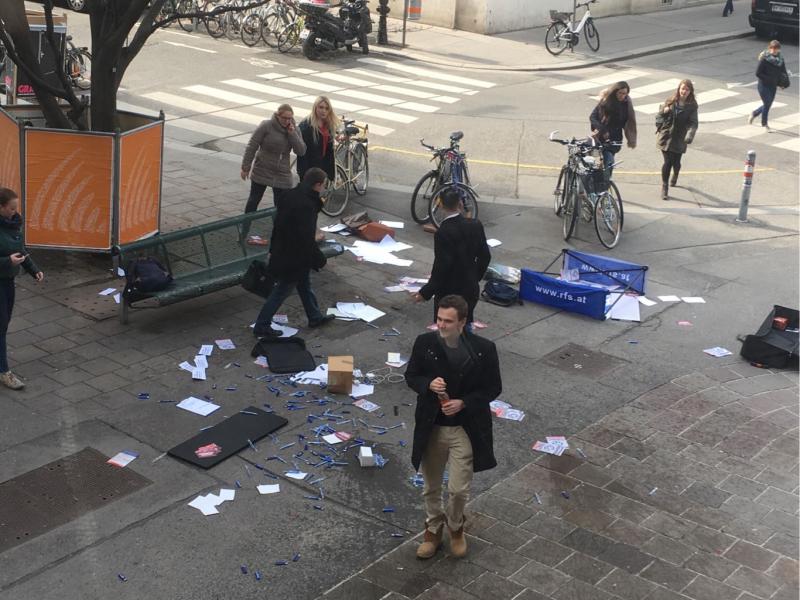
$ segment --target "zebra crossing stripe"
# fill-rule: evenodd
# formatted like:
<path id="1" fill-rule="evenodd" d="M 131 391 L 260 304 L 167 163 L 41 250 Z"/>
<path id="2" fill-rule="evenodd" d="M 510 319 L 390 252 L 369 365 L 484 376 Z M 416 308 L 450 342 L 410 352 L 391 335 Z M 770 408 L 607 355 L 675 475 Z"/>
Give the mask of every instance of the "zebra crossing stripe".
<path id="1" fill-rule="evenodd" d="M 422 99 L 428 99 L 444 103 L 451 104 L 459 101 L 459 98 L 448 96 L 440 96 L 434 93 L 408 89 L 400 86 L 380 84 L 381 85 L 374 85 L 372 89 L 380 90 Z"/>
<path id="2" fill-rule="evenodd" d="M 473 94 L 478 92 L 469 89 L 437 83 L 400 77 L 358 68 L 343 69 L 343 72 L 351 73 L 394 83 L 402 83 L 413 86 L 439 91 L 443 91 L 452 93 Z M 459 101 L 458 99 L 448 96 L 438 96 L 435 100 L 451 103 Z"/>
<path id="3" fill-rule="evenodd" d="M 552 86 L 552 89 L 564 92 L 572 92 L 602 87 L 606 86 L 619 81 L 629 81 L 647 75 L 647 72 L 634 69 L 625 69 L 627 70 L 616 71 L 606 75 L 601 75 L 588 79 Z"/>
<path id="4" fill-rule="evenodd" d="M 717 88 L 696 94 L 696 99 L 699 106 L 699 114 L 702 121 L 703 110 L 706 105 L 719 100 L 732 97 L 739 95 L 739 93 L 734 91 L 720 88 Z M 635 107 L 635 110 L 647 114 L 653 114 L 657 113 L 663 101 L 661 102 L 638 106 Z"/>
<path id="5" fill-rule="evenodd" d="M 367 58 L 359 58 L 359 62 L 381 66 L 390 69 L 430 78 L 435 80 L 446 81 L 479 88 L 491 88 L 497 84 L 481 80 L 453 75 L 447 73 L 391 62 L 383 59 Z"/>
<path id="6" fill-rule="evenodd" d="M 289 84 L 298 87 L 311 89 L 318 92 L 323 92 L 327 93 L 343 89 L 341 85 L 336 86 L 303 78 L 295 77 L 284 77 L 279 80 L 281 84 Z"/>
<path id="7" fill-rule="evenodd" d="M 317 72 L 316 70 L 305 68 L 296 68 L 291 71 L 296 72 L 302 74 L 313 74 Z"/>
<path id="8" fill-rule="evenodd" d="M 232 102 L 241 105 L 255 105 L 263 102 L 263 100 L 254 97 L 218 89 L 208 86 L 201 84 L 184 87 L 184 90 L 202 95 Z"/>
<path id="9" fill-rule="evenodd" d="M 792 151 L 800 153 L 800 138 L 791 138 L 791 139 L 778 143 L 771 145 L 774 147 Z"/>
<path id="10" fill-rule="evenodd" d="M 182 129 L 187 130 L 206 135 L 215 139 L 224 138 L 240 135 L 244 132 L 237 130 L 210 124 L 206 122 L 188 118 L 179 118 L 166 122 L 167 127 L 176 127 Z"/>
<path id="11" fill-rule="evenodd" d="M 633 100 L 659 93 L 677 90 L 680 80 L 676 78 L 674 78 L 642 86 L 637 86 L 631 89 L 630 96 Z"/>
<path id="12" fill-rule="evenodd" d="M 314 75 L 316 77 L 343 83 L 350 85 L 367 87 L 376 85 L 375 82 L 348 76 L 347 75 L 343 75 L 339 72 L 321 72 Z"/>
<path id="13" fill-rule="evenodd" d="M 347 69 L 344 69 L 343 72 L 366 76 L 386 81 L 398 83 L 411 81 L 408 78 L 371 71 L 358 68 L 351 68 Z"/>
<path id="14" fill-rule="evenodd" d="M 341 101 L 337 99 L 333 107 L 336 112 L 346 111 L 360 111 L 368 108 L 367 106 Z M 308 95 L 293 99 L 293 102 L 302 102 L 312 104 L 316 100 L 315 96 Z"/>
<path id="15" fill-rule="evenodd" d="M 164 92 L 153 92 L 148 94 L 144 94 L 142 97 L 161 103 L 189 110 L 207 116 L 216 117 L 254 125 L 258 125 L 264 120 L 270 118 L 270 113 L 265 111 L 261 116 L 232 109 L 225 109 L 215 105 Z"/>
<path id="16" fill-rule="evenodd" d="M 380 119 L 385 120 L 398 122 L 406 124 L 416 121 L 418 117 L 377 109 L 368 109 L 359 111 L 360 113 Z"/>
<path id="17" fill-rule="evenodd" d="M 724 120 L 739 118 L 751 113 L 762 104 L 759 100 L 729 107 L 727 109 L 705 113 L 700 112 L 698 118 L 701 123 L 725 121 Z M 774 102 L 772 106 L 773 109 L 786 106 L 786 103 Z"/>
<path id="18" fill-rule="evenodd" d="M 722 130 L 718 134 L 739 139 L 750 139 L 767 133 L 763 128 L 759 126 L 755 123 Z M 770 121 L 770 129 L 778 131 L 796 129 L 800 120 L 800 112 L 775 118 L 774 116 Z"/>
<path id="19" fill-rule="evenodd" d="M 305 95 L 305 92 L 300 92 L 280 87 L 262 84 L 242 79 L 231 79 L 222 81 L 221 83 L 253 91 L 277 96 L 282 98 L 289 99 L 296 97 Z"/>

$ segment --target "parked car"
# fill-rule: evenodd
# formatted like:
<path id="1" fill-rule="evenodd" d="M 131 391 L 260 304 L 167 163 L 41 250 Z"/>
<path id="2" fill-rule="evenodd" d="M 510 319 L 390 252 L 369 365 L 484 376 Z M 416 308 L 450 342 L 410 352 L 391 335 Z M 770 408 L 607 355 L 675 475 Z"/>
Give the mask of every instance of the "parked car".
<path id="1" fill-rule="evenodd" d="M 752 0 L 751 11 L 749 18 L 750 25 L 755 28 L 756 36 L 770 38 L 777 38 L 782 33 L 791 33 L 796 36 L 800 27 L 800 13 L 799 0 Z"/>

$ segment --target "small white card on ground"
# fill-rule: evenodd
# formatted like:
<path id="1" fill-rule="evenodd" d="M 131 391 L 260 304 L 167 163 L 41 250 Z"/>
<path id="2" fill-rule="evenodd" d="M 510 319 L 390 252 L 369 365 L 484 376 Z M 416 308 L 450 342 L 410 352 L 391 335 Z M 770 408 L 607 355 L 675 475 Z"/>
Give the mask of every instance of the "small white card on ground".
<path id="1" fill-rule="evenodd" d="M 177 407 L 202 416 L 207 416 L 220 408 L 220 406 L 192 396 L 190 396 L 176 405 Z"/>
<path id="2" fill-rule="evenodd" d="M 258 485 L 257 488 L 258 492 L 262 495 L 280 493 L 280 484 L 265 484 L 263 485 Z"/>
<path id="3" fill-rule="evenodd" d="M 725 348 L 721 347 L 711 347 L 713 348 L 704 349 L 703 352 L 712 356 L 717 357 L 723 357 L 732 355 L 733 353 Z"/>

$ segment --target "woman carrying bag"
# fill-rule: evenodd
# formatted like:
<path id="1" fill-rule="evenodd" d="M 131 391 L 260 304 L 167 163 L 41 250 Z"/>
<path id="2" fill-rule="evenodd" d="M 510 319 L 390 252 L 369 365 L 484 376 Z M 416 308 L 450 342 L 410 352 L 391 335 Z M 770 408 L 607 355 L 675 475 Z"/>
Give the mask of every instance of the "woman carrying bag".
<path id="1" fill-rule="evenodd" d="M 748 124 L 752 124 L 756 117 L 761 116 L 761 126 L 765 128 L 767 132 L 771 132 L 768 123 L 768 114 L 776 95 L 778 87 L 785 89 L 789 87 L 789 78 L 784 59 L 780 53 L 781 45 L 779 41 L 773 39 L 769 44 L 767 50 L 760 53 L 756 76 L 758 80 L 757 89 L 763 104 L 748 116 Z"/>
<path id="2" fill-rule="evenodd" d="M 687 145 L 692 143 L 698 127 L 698 106 L 696 101 L 692 81 L 685 79 L 680 82 L 676 92 L 660 107 L 656 118 L 657 138 L 657 146 L 662 152 L 663 159 L 662 172 L 662 200 L 669 200 L 669 186 L 676 187 L 681 165 L 681 158 L 686 151 Z M 670 180 L 670 171 L 672 175 Z"/>

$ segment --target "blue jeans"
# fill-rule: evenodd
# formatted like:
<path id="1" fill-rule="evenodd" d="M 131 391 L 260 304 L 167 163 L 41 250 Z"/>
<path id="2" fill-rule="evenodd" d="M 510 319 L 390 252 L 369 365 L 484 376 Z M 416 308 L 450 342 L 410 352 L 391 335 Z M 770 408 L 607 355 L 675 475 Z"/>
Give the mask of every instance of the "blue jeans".
<path id="1" fill-rule="evenodd" d="M 612 176 L 613 170 L 613 165 L 615 161 L 615 153 L 611 152 L 611 151 L 604 148 L 602 151 L 604 164 L 607 175 L 607 179 L 610 180 Z"/>
<path id="2" fill-rule="evenodd" d="M 278 280 L 262 308 L 256 320 L 254 331 L 257 335 L 270 329 L 273 316 L 296 287 L 310 324 L 323 318 L 316 298 L 311 288 L 310 271 L 306 271 L 297 281 L 288 281 Z"/>
<path id="3" fill-rule="evenodd" d="M 753 111 L 752 115 L 755 117 L 761 115 L 761 120 L 762 126 L 768 126 L 768 114 L 776 95 L 777 88 L 763 84 L 759 79 L 757 89 L 762 101 L 762 106 Z"/>
<path id="4" fill-rule="evenodd" d="M 15 285 L 13 279 L 0 279 L 0 373 L 4 373 L 10 370 L 7 359 L 7 349 L 6 336 L 12 313 L 15 297 Z"/>

